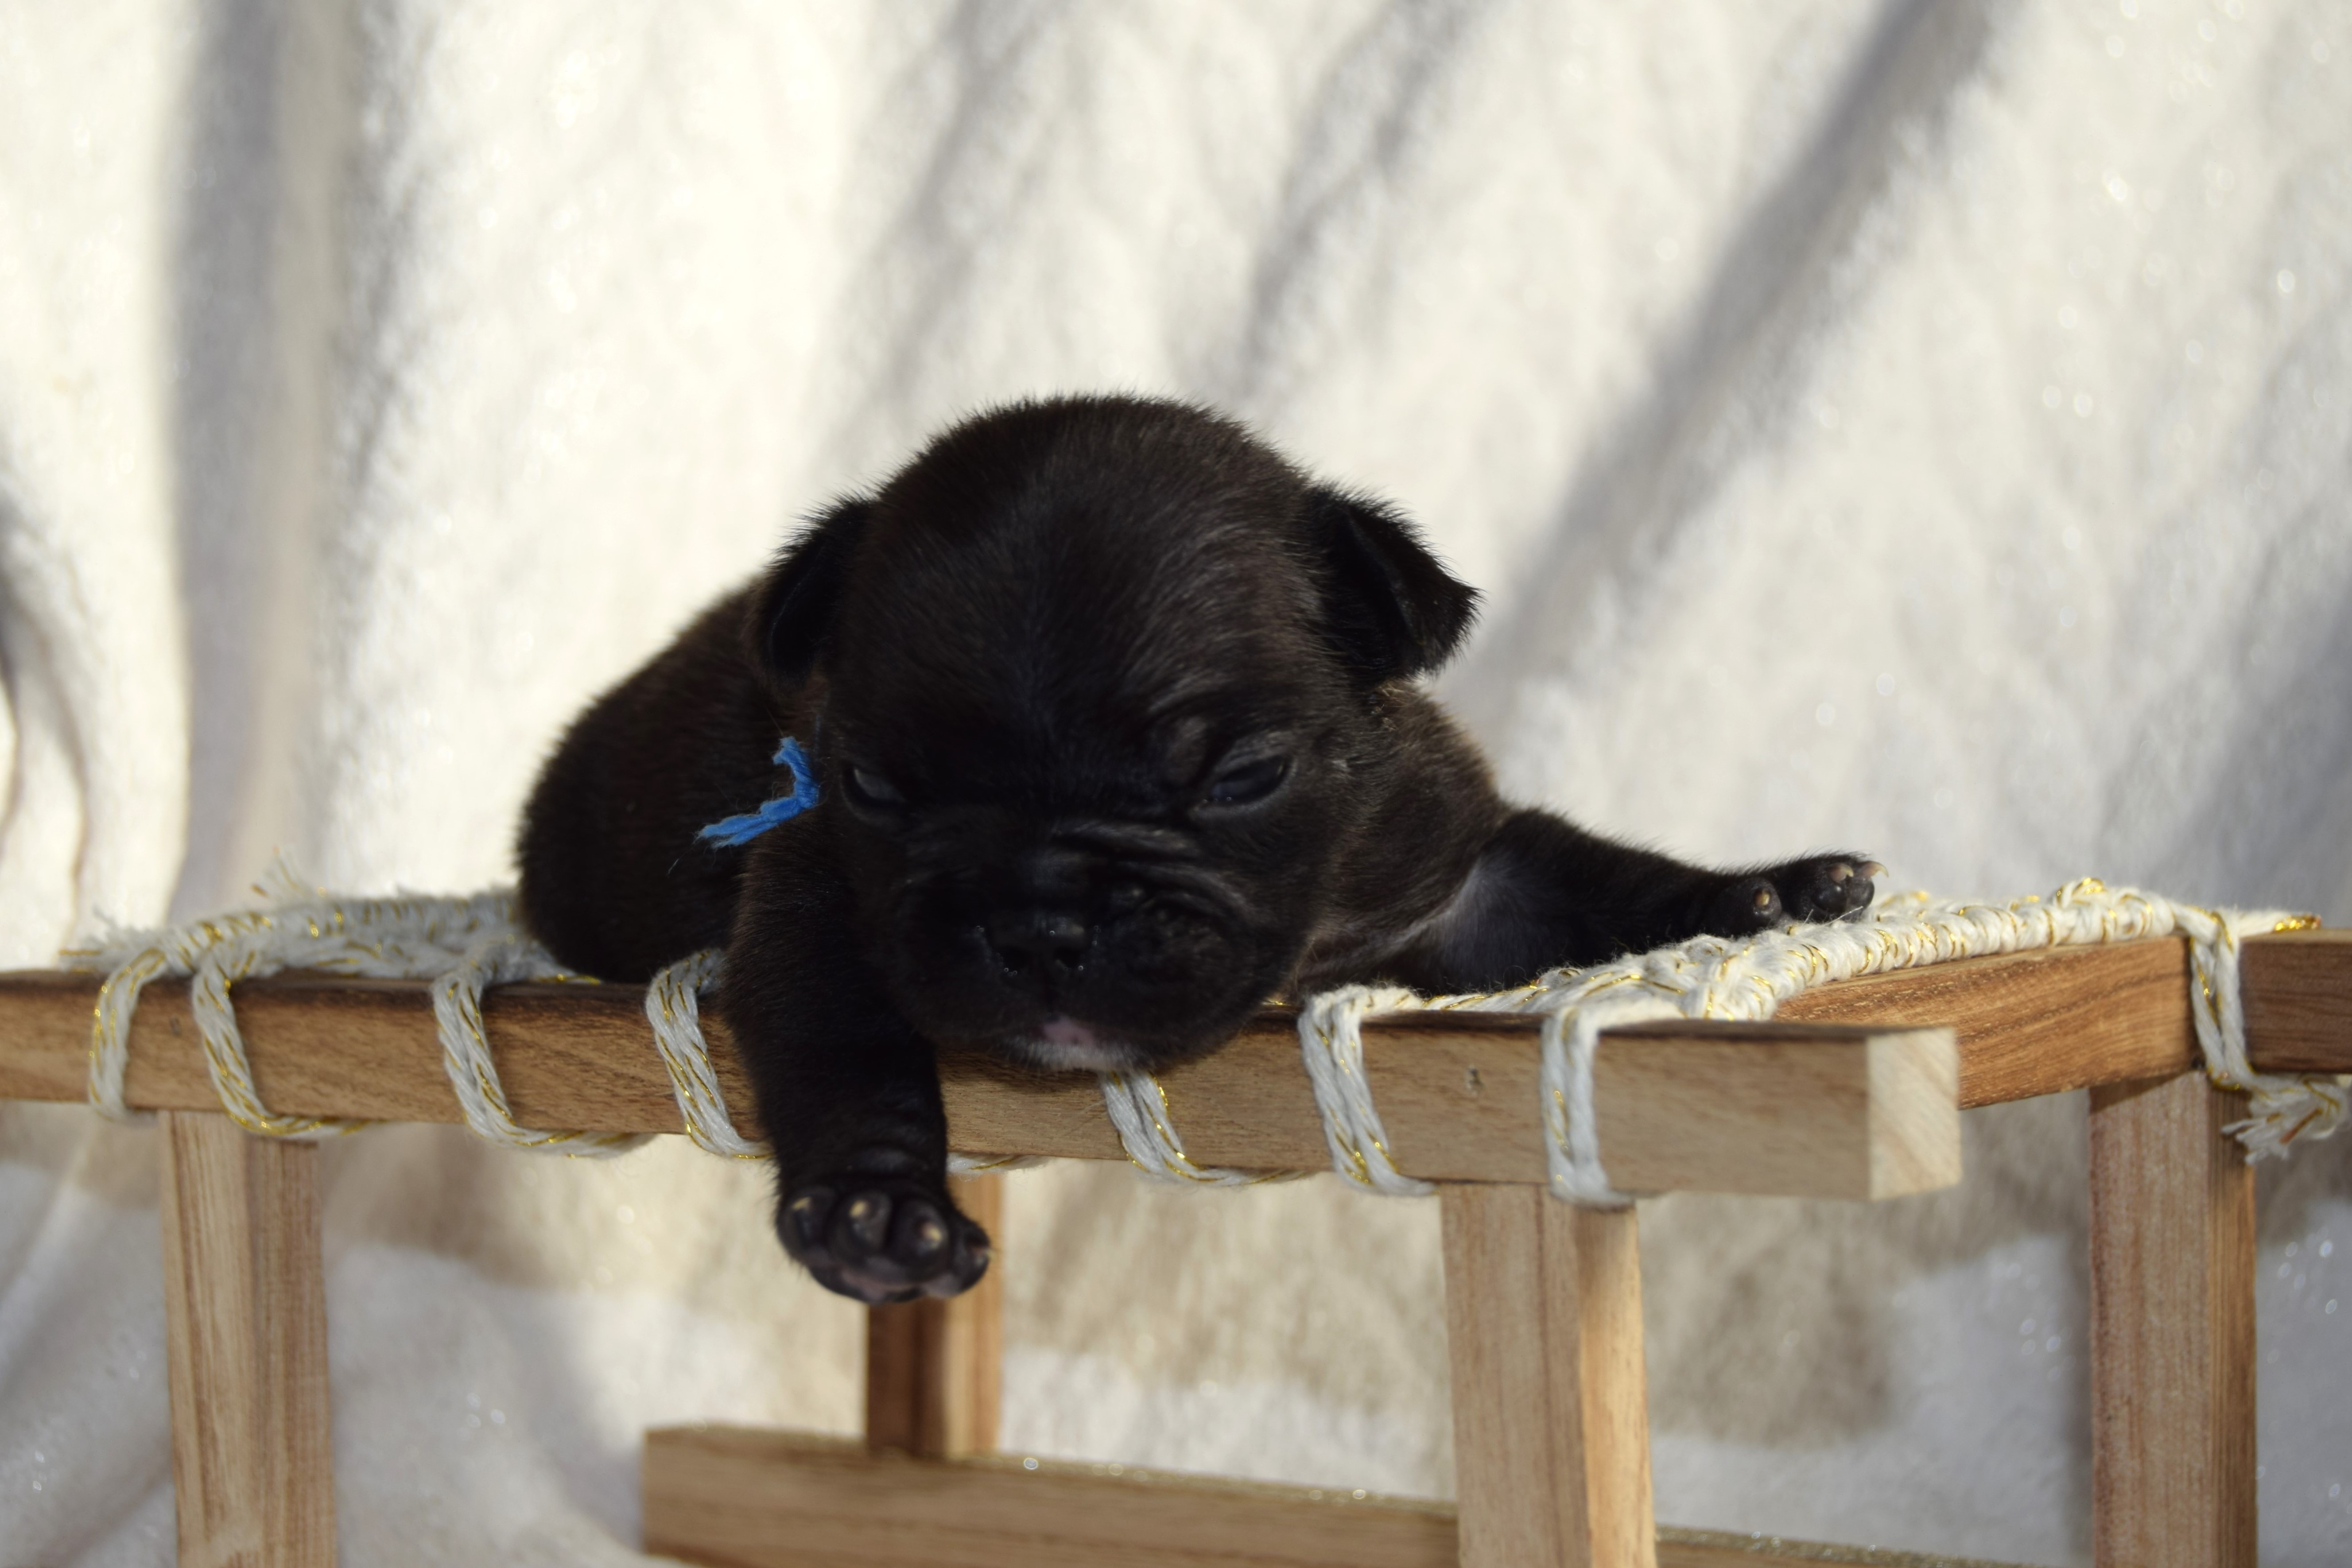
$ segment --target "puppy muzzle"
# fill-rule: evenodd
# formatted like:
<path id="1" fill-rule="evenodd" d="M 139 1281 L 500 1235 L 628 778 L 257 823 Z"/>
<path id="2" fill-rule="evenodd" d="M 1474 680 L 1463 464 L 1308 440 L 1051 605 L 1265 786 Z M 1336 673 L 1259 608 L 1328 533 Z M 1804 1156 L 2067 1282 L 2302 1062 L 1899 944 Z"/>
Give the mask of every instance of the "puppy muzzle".
<path id="1" fill-rule="evenodd" d="M 1041 1023 L 1034 1035 L 1015 1036 L 999 1043 L 998 1049 L 1015 1059 L 1048 1071 L 1124 1072 L 1146 1066 L 1154 1053 L 1124 1041 L 1106 1037 L 1091 1026 L 1059 1014 Z"/>

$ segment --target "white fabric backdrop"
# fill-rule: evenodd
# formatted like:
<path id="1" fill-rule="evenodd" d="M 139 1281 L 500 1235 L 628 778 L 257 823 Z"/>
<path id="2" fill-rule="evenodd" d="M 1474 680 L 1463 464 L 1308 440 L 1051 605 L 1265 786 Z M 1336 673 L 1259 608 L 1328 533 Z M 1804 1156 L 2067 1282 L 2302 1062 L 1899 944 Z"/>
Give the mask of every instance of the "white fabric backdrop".
<path id="1" fill-rule="evenodd" d="M 2352 911 L 2352 14 L 2325 4 L 1746 5 L 725 5 L 0 0 L 0 963 L 35 965 L 93 917 L 149 921 L 231 900 L 278 847 L 341 889 L 467 889 L 507 877 L 512 816 L 555 729 L 835 489 L 873 478 L 958 410 L 1045 388 L 1164 389 L 1234 408 L 1322 470 L 1399 498 L 1492 601 L 1478 643 L 1444 684 L 1519 793 L 1703 857 L 1854 845 L 1937 891 L 2014 895 L 2089 871 L 2189 897 Z M 856 1314 L 790 1274 L 765 1235 L 759 1176 L 668 1145 L 604 1167 L 496 1155 L 451 1132 L 404 1128 L 339 1147 L 329 1208 L 338 1467 L 347 1563 L 635 1562 L 636 1432 L 695 1415 L 845 1429 L 856 1420 Z M 1668 1521 L 2068 1563 L 2085 1556 L 2079 1102 L 1972 1116 L 1967 1189 L 1878 1209 L 1672 1198 L 1644 1208 L 1660 1510 Z M 1010 1446 L 1441 1495 L 1451 1488 L 1433 1213 L 1312 1184 L 1239 1194 L 1162 1194 L 1109 1169 L 1016 1177 L 1003 1261 L 1011 1290 Z M 0 1110 L 0 1563 L 168 1562 L 170 1513 L 152 1142 L 68 1108 Z M 2352 1147 L 2317 1147 L 2264 1182 L 2264 1561 L 2342 1563 L 2352 1537 Z"/>

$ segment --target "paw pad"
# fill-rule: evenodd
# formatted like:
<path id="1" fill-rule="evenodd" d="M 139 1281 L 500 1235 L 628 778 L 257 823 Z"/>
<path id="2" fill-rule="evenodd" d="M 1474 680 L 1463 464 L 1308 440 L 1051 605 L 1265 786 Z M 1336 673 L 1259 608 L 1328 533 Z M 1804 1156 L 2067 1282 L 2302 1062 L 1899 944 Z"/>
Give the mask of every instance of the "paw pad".
<path id="1" fill-rule="evenodd" d="M 830 1289 L 873 1305 L 908 1300 L 925 1295 L 952 1296 L 968 1288 L 985 1272 L 992 1249 L 985 1231 L 958 1212 L 941 1185 L 914 1177 L 851 1173 L 794 1187 L 781 1205 L 777 1227 L 787 1250 Z"/>

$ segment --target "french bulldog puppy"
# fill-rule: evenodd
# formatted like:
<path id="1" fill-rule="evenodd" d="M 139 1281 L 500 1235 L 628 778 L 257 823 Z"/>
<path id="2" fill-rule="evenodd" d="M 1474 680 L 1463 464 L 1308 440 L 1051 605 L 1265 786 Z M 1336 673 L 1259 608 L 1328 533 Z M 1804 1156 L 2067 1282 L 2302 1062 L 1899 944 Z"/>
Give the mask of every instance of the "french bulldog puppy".
<path id="1" fill-rule="evenodd" d="M 767 574 L 717 605 L 573 723 L 535 787 L 520 837 L 521 900 L 530 928 L 567 966 L 635 981 L 698 949 L 727 949 L 719 1001 L 778 1157 L 782 1242 L 826 1287 L 870 1303 L 958 1293 L 985 1270 L 989 1240 L 950 1201 L 934 1045 L 976 1046 L 1040 1070 L 1160 1068 L 1216 1048 L 1268 999 L 1378 978 L 1439 994 L 1488 990 L 1704 932 L 1732 935 L 1863 910 L 1881 868 L 1854 854 L 1815 855 L 1755 869 L 1701 869 L 1500 799 L 1481 754 L 1419 686 L 1461 643 L 1477 603 L 1390 507 L 1307 477 L 1238 425 L 1195 407 L 1135 397 L 1029 401 L 971 417 L 939 437 L 873 494 L 839 501 L 790 542 Z"/>

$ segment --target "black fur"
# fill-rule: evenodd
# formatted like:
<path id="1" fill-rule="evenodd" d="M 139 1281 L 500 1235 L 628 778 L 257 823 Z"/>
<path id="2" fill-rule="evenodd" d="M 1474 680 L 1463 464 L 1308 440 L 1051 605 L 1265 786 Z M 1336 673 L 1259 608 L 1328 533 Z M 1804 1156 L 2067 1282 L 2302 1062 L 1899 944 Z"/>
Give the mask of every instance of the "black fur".
<path id="1" fill-rule="evenodd" d="M 1788 918 L 1837 918 L 1866 906 L 1875 866 L 1839 854 L 1749 870 L 1703 870 L 1502 802 L 1477 752 L 1415 683 L 1461 643 L 1476 603 L 1390 508 L 1310 481 L 1237 426 L 1195 408 L 1137 398 L 1028 402 L 970 419 L 938 438 L 873 496 L 842 502 L 793 540 L 766 576 L 718 605 L 573 725 L 537 785 L 521 837 L 522 901 L 533 931 L 569 965 L 632 981 L 706 945 L 729 949 L 722 1003 L 778 1155 L 782 1242 L 828 1287 L 868 1301 L 960 1291 L 985 1269 L 988 1238 L 949 1199 L 933 1042 L 980 1046 L 1036 1067 L 1159 1067 L 1215 1048 L 1267 997 L 1383 977 L 1431 991 L 1488 989 L 1698 933 L 1744 934 Z M 739 849 L 710 848 L 697 830 L 790 787 L 770 757 L 787 733 L 813 753 L 822 804 Z"/>

